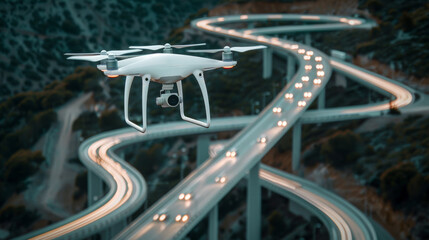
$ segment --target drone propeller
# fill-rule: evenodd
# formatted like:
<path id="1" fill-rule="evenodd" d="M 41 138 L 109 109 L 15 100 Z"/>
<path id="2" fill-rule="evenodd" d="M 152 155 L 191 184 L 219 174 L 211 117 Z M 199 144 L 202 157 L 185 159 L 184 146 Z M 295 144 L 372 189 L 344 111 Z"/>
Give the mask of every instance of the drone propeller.
<path id="1" fill-rule="evenodd" d="M 101 52 L 97 53 L 65 53 L 65 55 L 69 56 L 71 56 L 66 59 L 73 60 L 82 60 L 86 61 L 97 62 L 102 61 L 101 65 L 106 65 L 106 69 L 109 70 L 114 70 L 118 69 L 118 62 L 116 58 L 126 58 L 135 57 L 135 55 L 133 56 L 120 56 L 125 54 L 139 52 L 143 50 L 139 49 L 132 49 L 130 50 L 113 50 L 109 51 L 103 50 Z"/>
<path id="2" fill-rule="evenodd" d="M 196 46 L 200 46 L 207 45 L 204 43 L 193 44 L 177 45 L 171 45 L 168 43 L 167 43 L 163 45 L 156 45 L 138 46 L 130 46 L 129 48 L 133 49 L 137 49 L 154 50 L 164 49 L 179 48 L 177 49 L 183 48 Z"/>
<path id="3" fill-rule="evenodd" d="M 76 56 L 72 56 L 67 58 L 67 59 L 72 60 L 83 60 L 85 61 L 98 62 L 106 59 L 110 56 L 106 55 L 78 55 Z"/>
<path id="4" fill-rule="evenodd" d="M 72 60 L 81 60 L 95 62 L 101 61 L 109 58 L 111 59 L 115 59 L 116 57 L 120 58 L 124 58 L 133 57 L 135 56 L 120 56 L 129 53 L 133 53 L 141 51 L 141 49 L 132 49 L 130 50 L 111 50 L 109 51 L 103 50 L 98 53 L 66 53 L 63 55 L 70 56 L 72 56 L 67 58 L 67 59 Z"/>
<path id="5" fill-rule="evenodd" d="M 131 53 L 133 53 L 141 51 L 140 49 L 135 49 L 131 50 L 111 50 L 109 51 L 103 50 L 99 52 L 87 53 L 66 53 L 63 55 L 72 56 L 82 56 L 99 55 L 113 55 L 117 56 L 126 54 Z"/>
<path id="6" fill-rule="evenodd" d="M 262 45 L 257 45 L 257 46 L 237 47 L 232 47 L 226 46 L 222 49 L 212 49 L 192 50 L 188 50 L 188 52 L 203 53 L 215 53 L 223 51 L 222 52 L 222 61 L 227 62 L 233 61 L 233 56 L 232 51 L 237 52 L 244 52 L 252 50 L 261 49 L 263 49 L 267 47 Z"/>
<path id="7" fill-rule="evenodd" d="M 225 53 L 233 51 L 236 52 L 244 52 L 252 50 L 261 49 L 263 49 L 267 47 L 262 45 L 258 45 L 256 46 L 238 47 L 233 47 L 225 46 L 224 48 L 220 49 L 211 49 L 193 50 L 187 50 L 188 52 L 205 53 L 214 53 L 223 51 Z"/>
<path id="8" fill-rule="evenodd" d="M 74 56 L 71 56 L 66 59 L 73 60 L 81 60 L 95 62 L 102 61 L 109 58 L 109 56 L 111 56 L 111 58 L 118 59 L 123 59 L 137 57 L 142 55 L 127 55 L 123 56 L 119 55 L 120 56 L 111 55 L 78 55 Z"/>

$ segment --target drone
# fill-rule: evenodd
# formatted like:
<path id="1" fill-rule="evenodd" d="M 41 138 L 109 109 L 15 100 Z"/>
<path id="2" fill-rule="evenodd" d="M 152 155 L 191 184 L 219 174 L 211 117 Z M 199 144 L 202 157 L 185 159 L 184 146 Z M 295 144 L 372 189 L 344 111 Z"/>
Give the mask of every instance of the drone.
<path id="1" fill-rule="evenodd" d="M 126 76 L 124 94 L 124 112 L 125 122 L 130 126 L 143 133 L 147 130 L 147 102 L 149 85 L 150 81 L 162 84 L 162 88 L 160 91 L 160 96 L 156 98 L 156 104 L 164 108 L 173 108 L 179 106 L 181 118 L 186 121 L 207 128 L 210 126 L 210 111 L 209 100 L 203 72 L 206 71 L 221 68 L 229 69 L 233 67 L 238 63 L 233 58 L 232 52 L 245 52 L 251 50 L 267 48 L 264 45 L 240 47 L 232 47 L 226 46 L 221 49 L 212 49 L 188 50 L 188 52 L 199 53 L 211 53 L 222 52 L 222 60 L 173 53 L 173 48 L 182 48 L 205 45 L 205 43 L 181 45 L 171 45 L 167 43 L 163 45 L 135 46 L 130 46 L 130 50 L 113 50 L 109 51 L 103 50 L 98 53 L 67 53 L 64 55 L 72 55 L 66 59 L 75 60 L 81 60 L 95 62 L 101 62 L 96 66 L 108 77 L 117 77 L 121 75 Z M 192 73 L 197 81 L 201 90 L 205 106 L 206 118 L 205 122 L 185 116 L 183 97 L 183 90 L 181 81 L 191 75 Z M 135 76 L 142 78 L 142 127 L 129 120 L 129 100 L 130 90 Z M 139 52 L 143 50 L 158 50 L 163 48 L 163 53 L 155 53 L 143 55 L 126 55 L 126 54 Z M 177 86 L 177 93 L 173 92 L 174 84 Z"/>

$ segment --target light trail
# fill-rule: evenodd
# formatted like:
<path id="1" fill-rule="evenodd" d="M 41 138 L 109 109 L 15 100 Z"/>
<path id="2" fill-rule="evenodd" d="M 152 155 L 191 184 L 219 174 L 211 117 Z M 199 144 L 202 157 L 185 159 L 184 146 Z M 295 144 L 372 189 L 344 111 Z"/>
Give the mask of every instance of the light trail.
<path id="1" fill-rule="evenodd" d="M 31 238 L 30 239 L 38 240 L 53 239 L 63 236 L 84 226 L 92 223 L 106 216 L 114 211 L 130 198 L 133 190 L 133 184 L 127 172 L 122 168 L 120 164 L 109 157 L 107 151 L 113 146 L 120 143 L 115 136 L 97 141 L 89 147 L 88 152 L 89 157 L 112 176 L 116 183 L 116 191 L 111 199 L 101 207 L 90 213 L 82 217 L 49 231 Z"/>

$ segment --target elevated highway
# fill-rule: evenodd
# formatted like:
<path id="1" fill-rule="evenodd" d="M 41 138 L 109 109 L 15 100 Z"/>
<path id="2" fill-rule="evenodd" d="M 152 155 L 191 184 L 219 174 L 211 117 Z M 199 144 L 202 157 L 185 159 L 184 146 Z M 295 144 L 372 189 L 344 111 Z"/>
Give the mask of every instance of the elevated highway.
<path id="1" fill-rule="evenodd" d="M 193 134 L 206 134 L 220 131 L 244 129 L 234 137 L 225 149 L 214 158 L 210 159 L 186 178 L 117 236 L 118 239 L 167 239 L 183 237 L 219 202 L 240 179 L 256 169 L 262 185 L 305 204 L 309 208 L 324 221 L 332 238 L 351 239 L 377 239 L 376 233 L 369 220 L 354 207 L 334 194 L 318 188 L 301 179 L 264 166 L 259 170 L 259 161 L 292 126 L 298 120 L 304 123 L 316 123 L 364 118 L 381 115 L 389 109 L 389 104 L 385 102 L 359 106 L 305 111 L 315 98 L 321 93 L 333 70 L 383 93 L 395 96 L 394 104 L 399 107 L 404 107 L 412 103 L 414 99 L 413 90 L 394 81 L 342 61 L 330 58 L 318 50 L 303 44 L 264 35 L 255 35 L 270 33 L 270 29 L 249 29 L 245 30 L 227 29 L 218 25 L 222 24 L 243 21 L 260 21 L 289 19 L 288 15 L 276 14 L 218 17 L 192 21 L 193 26 L 208 32 L 245 41 L 265 44 L 278 52 L 292 56 L 299 64 L 298 70 L 289 83 L 258 117 L 215 119 L 209 129 L 196 127 L 184 122 L 177 122 L 151 126 L 147 134 L 143 135 L 130 129 L 124 129 L 101 134 L 84 142 L 80 148 L 80 158 L 85 165 L 103 179 L 109 188 L 109 192 L 93 205 L 84 211 L 70 218 L 35 232 L 25 235 L 22 239 L 82 238 L 97 232 L 127 217 L 142 204 L 146 197 L 146 183 L 139 173 L 114 153 L 114 149 L 124 145 L 151 139 Z M 373 24 L 362 19 L 303 15 L 293 15 L 294 19 L 299 18 L 304 21 L 313 21 L 330 22 L 323 31 L 332 29 L 370 28 Z M 194 193 L 192 201 L 184 203 L 178 200 L 178 194 L 189 189 Z M 168 217 L 165 222 L 153 222 L 152 217 L 160 213 L 166 213 Z M 175 222 L 174 217 L 180 214 L 190 216 L 187 222 Z M 226 179 L 225 184 L 217 184 L 214 179 L 223 175 Z M 265 144 L 259 144 L 256 140 L 264 135 L 268 140 Z M 226 151 L 236 151 L 237 157 L 226 157 Z M 308 31 L 318 31 L 319 27 L 309 27 Z M 281 108 L 281 112 L 273 113 L 273 108 Z M 285 99 L 286 94 L 292 94 L 293 98 Z"/>

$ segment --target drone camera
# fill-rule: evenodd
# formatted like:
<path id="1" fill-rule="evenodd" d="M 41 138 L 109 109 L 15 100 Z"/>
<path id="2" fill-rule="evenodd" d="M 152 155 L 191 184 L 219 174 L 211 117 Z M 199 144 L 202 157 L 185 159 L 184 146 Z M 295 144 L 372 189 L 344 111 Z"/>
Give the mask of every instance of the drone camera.
<path id="1" fill-rule="evenodd" d="M 181 100 L 178 94 L 176 93 L 162 93 L 161 96 L 156 98 L 156 104 L 163 107 L 163 108 L 172 107 L 177 107 L 181 101 Z"/>

